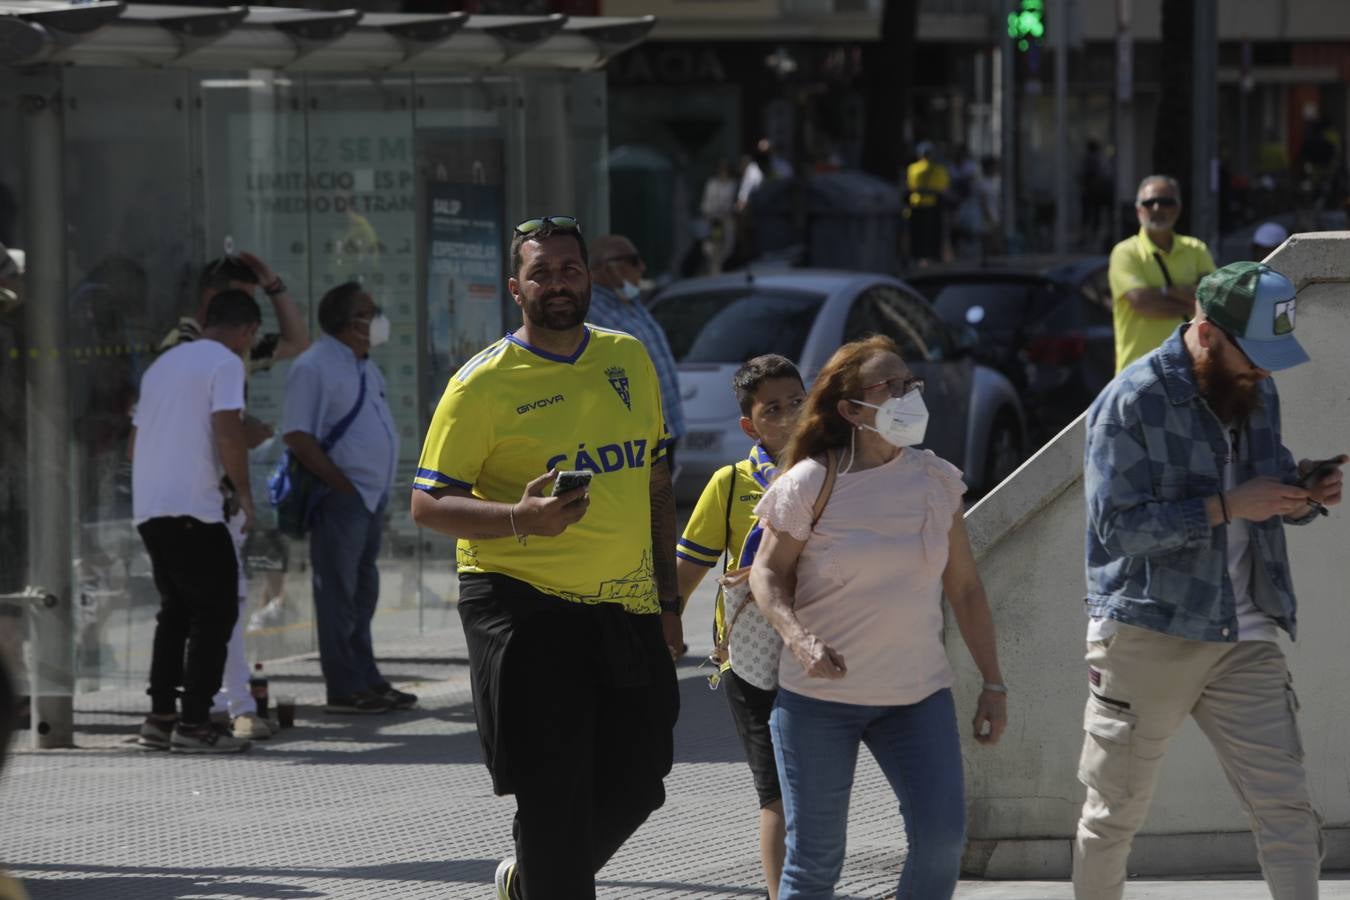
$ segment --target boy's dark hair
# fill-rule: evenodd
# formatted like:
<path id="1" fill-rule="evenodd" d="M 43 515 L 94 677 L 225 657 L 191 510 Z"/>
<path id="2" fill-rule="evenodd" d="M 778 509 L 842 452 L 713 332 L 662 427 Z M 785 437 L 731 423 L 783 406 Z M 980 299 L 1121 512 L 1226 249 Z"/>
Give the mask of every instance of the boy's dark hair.
<path id="1" fill-rule="evenodd" d="M 335 336 L 342 332 L 352 319 L 357 299 L 365 290 L 361 283 L 353 280 L 337 285 L 326 292 L 320 300 L 318 312 L 318 321 L 323 331 Z"/>
<path id="2" fill-rule="evenodd" d="M 585 268 L 590 269 L 588 248 L 579 228 L 563 228 L 546 220 L 539 228 L 527 234 L 514 233 L 510 246 L 510 277 L 518 277 L 522 263 L 521 249 L 527 241 L 540 241 L 556 235 L 568 235 L 574 237 L 578 244 L 581 258 Z"/>
<path id="3" fill-rule="evenodd" d="M 260 324 L 262 320 L 261 309 L 252 295 L 239 289 L 228 289 L 220 292 L 213 296 L 208 305 L 204 327 L 239 327 Z"/>
<path id="4" fill-rule="evenodd" d="M 257 274 L 240 257 L 231 255 L 218 258 L 206 264 L 199 277 L 198 283 L 199 291 L 214 290 L 225 290 L 233 283 L 258 284 Z"/>
<path id="5" fill-rule="evenodd" d="M 802 382 L 801 376 L 795 365 L 788 359 L 778 354 L 766 354 L 749 359 L 733 375 L 732 383 L 742 414 L 749 417 L 756 393 L 761 384 L 765 381 L 780 378 L 795 378 L 798 382 Z"/>

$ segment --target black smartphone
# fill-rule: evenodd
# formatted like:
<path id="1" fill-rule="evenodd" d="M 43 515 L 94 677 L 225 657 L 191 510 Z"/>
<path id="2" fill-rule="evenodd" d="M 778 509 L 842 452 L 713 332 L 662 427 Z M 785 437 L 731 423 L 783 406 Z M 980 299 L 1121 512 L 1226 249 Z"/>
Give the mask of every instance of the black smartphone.
<path id="1" fill-rule="evenodd" d="M 1305 475 L 1300 478 L 1297 485 L 1306 489 L 1310 488 L 1331 475 L 1343 464 L 1340 457 L 1330 459 L 1316 461 Z"/>
<path id="2" fill-rule="evenodd" d="M 589 470 L 569 470 L 559 472 L 553 484 L 552 495 L 556 496 L 578 488 L 589 486 L 594 473 Z"/>

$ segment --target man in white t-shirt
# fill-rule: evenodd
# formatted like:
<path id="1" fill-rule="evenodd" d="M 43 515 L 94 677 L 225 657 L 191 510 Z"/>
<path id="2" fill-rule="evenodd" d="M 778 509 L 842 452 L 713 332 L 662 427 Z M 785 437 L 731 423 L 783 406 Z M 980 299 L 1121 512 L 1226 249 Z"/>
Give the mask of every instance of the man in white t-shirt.
<path id="1" fill-rule="evenodd" d="M 211 299 L 200 339 L 181 344 L 162 354 L 145 372 L 133 425 L 133 517 L 149 554 L 161 599 L 154 639 L 149 691 L 153 709 L 141 727 L 138 743 L 144 748 L 186 753 L 218 753 L 242 751 L 249 743 L 210 725 L 209 709 L 221 682 L 229 638 L 239 612 L 236 597 L 238 565 L 226 521 L 238 508 L 249 530 L 254 520 L 243 419 L 245 371 L 243 356 L 252 345 L 262 320 L 259 306 L 249 293 L 226 289 Z M 235 487 L 228 501 L 220 486 L 225 475 Z"/>

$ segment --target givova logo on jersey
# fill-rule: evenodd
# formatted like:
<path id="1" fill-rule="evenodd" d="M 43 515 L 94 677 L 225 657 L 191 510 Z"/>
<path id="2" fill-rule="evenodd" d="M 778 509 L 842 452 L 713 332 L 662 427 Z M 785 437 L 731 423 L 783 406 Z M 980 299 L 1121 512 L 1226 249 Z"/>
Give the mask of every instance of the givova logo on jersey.
<path id="1" fill-rule="evenodd" d="M 583 443 L 579 444 L 574 452 L 555 455 L 548 460 L 544 470 L 559 469 L 589 470 L 597 474 L 614 472 L 627 468 L 645 468 L 647 461 L 647 451 L 649 442 L 645 439 L 633 439 L 617 443 L 601 445 L 589 448 Z"/>

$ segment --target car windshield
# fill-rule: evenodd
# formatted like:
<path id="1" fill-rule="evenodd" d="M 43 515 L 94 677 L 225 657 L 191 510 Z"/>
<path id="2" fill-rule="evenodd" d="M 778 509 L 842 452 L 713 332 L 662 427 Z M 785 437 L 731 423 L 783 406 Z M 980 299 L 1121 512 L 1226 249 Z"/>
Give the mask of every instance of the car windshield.
<path id="1" fill-rule="evenodd" d="M 677 362 L 739 363 L 762 354 L 777 353 L 791 360 L 799 360 L 809 332 L 824 299 L 824 295 L 799 291 L 784 291 L 754 288 L 682 294 L 663 299 L 652 307 L 652 314 L 665 331 Z"/>
<path id="2" fill-rule="evenodd" d="M 916 288 L 928 298 L 944 321 L 955 326 L 970 324 L 979 330 L 1014 331 L 1028 319 L 1029 304 L 1033 301 L 1034 284 L 1029 282 L 982 282 L 916 283 Z"/>

